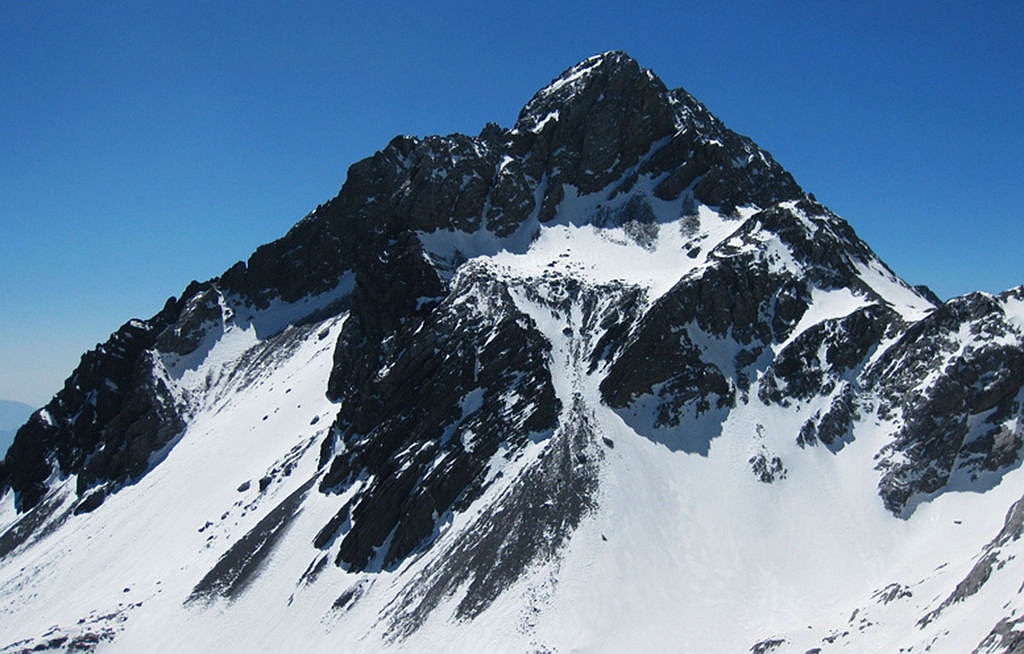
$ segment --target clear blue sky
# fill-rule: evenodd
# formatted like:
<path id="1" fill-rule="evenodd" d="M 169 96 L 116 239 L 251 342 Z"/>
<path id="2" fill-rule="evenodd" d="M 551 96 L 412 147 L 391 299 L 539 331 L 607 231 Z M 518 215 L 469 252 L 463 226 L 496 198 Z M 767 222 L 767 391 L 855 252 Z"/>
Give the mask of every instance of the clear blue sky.
<path id="1" fill-rule="evenodd" d="M 508 127 L 531 94 L 576 61 L 603 50 L 624 49 L 672 86 L 684 86 L 735 130 L 750 136 L 793 173 L 800 184 L 849 221 L 865 240 L 907 281 L 928 284 L 944 298 L 977 289 L 994 292 L 1024 282 L 1020 242 L 1024 197 L 1020 159 L 1024 149 L 1024 2 L 652 2 L 635 9 L 622 2 L 503 3 L 190 2 L 0 1 L 0 396 L 40 406 L 58 389 L 81 355 L 130 317 L 149 317 L 190 281 L 216 275 L 338 192 L 350 164 L 382 148 L 394 134 L 475 133 L 490 119 Z"/>

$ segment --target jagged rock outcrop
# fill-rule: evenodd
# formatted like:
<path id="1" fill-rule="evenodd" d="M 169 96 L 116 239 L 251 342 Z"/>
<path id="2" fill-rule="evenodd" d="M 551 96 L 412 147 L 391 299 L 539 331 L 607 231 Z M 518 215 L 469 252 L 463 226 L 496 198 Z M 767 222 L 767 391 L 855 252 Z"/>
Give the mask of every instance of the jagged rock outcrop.
<path id="1" fill-rule="evenodd" d="M 759 391 L 761 401 L 787 405 L 794 400 L 805 400 L 817 395 L 827 395 L 862 364 L 887 333 L 892 332 L 902 321 L 898 313 L 885 305 L 873 304 L 857 310 L 844 317 L 823 321 L 805 330 L 777 354 L 762 379 Z"/>
<path id="2" fill-rule="evenodd" d="M 755 364 L 769 345 L 785 342 L 809 306 L 811 289 L 845 289 L 862 296 L 881 299 L 858 275 L 857 264 L 864 265 L 874 255 L 840 219 L 809 199 L 756 213 L 738 225 L 732 235 L 708 254 L 704 265 L 688 275 L 655 302 L 632 333 L 626 347 L 601 384 L 604 400 L 614 407 L 626 407 L 637 395 L 659 391 L 658 425 L 675 423 L 683 406 L 695 402 L 698 412 L 735 403 L 735 390 L 746 390 Z M 817 361 L 807 350 L 820 345 L 827 322 L 803 333 L 777 356 L 760 384 L 760 398 L 766 402 L 785 402 L 787 397 L 801 398 L 820 392 L 825 383 Z M 857 312 L 847 317 L 827 356 L 829 368 L 852 369 L 880 339 L 887 320 L 897 319 L 892 311 L 881 307 L 874 313 Z M 694 342 L 710 339 L 735 341 L 733 356 L 724 364 L 704 361 Z M 780 265 L 780 256 L 793 256 L 798 267 Z M 781 379 L 786 382 L 784 391 L 778 388 Z"/>
<path id="3" fill-rule="evenodd" d="M 1020 420 L 1022 388 L 1024 384 L 1024 334 L 1009 314 L 1010 304 L 1020 304 L 1024 289 L 1018 287 L 997 296 L 976 293 L 950 300 L 924 319 L 910 326 L 865 374 L 865 381 L 882 397 L 881 415 L 899 421 L 894 440 L 881 451 L 878 469 L 883 473 L 878 487 L 887 507 L 894 512 L 904 511 L 913 497 L 938 492 L 958 473 L 970 482 L 997 473 L 1018 462 L 1022 441 Z"/>
<path id="4" fill-rule="evenodd" d="M 343 534 L 322 533 L 324 542 L 342 537 L 337 563 L 357 569 L 392 566 L 422 544 L 434 532 L 435 524 L 447 511 L 467 506 L 482 490 L 489 460 L 503 447 L 508 457 L 518 456 L 528 437 L 553 430 L 560 409 L 546 364 L 550 346 L 529 318 L 520 312 L 501 283 L 469 269 L 454 280 L 450 295 L 423 321 L 389 334 L 382 369 L 354 372 L 336 366 L 334 375 L 345 379 L 341 408 L 332 431 L 335 435 L 325 442 L 320 461 L 329 467 L 319 486 L 324 491 L 339 490 L 360 479 L 371 479 L 352 506 L 341 508 L 352 526 Z M 341 360 L 370 360 L 356 351 Z M 373 561 L 374 552 L 383 547 L 381 560 Z"/>
<path id="5" fill-rule="evenodd" d="M 34 507 L 46 493 L 48 477 L 55 471 L 65 475 L 78 474 L 78 494 L 99 483 L 122 484 L 146 472 L 150 454 L 167 444 L 184 427 L 178 410 L 163 381 L 154 375 L 150 351 L 159 332 L 177 307 L 169 301 L 164 310 L 150 321 L 131 321 L 120 328 L 106 343 L 83 355 L 81 363 L 58 394 L 20 429 L 5 458 L 6 479 L 2 481 L 17 493 L 18 505 L 23 511 Z"/>

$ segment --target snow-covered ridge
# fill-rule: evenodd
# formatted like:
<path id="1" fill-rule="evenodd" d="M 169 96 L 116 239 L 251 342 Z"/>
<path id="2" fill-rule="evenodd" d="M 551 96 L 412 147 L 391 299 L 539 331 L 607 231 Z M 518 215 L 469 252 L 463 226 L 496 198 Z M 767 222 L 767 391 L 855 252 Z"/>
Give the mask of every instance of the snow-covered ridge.
<path id="1" fill-rule="evenodd" d="M 278 344 L 296 324 L 308 323 L 310 317 L 343 305 L 351 295 L 354 284 L 354 274 L 345 274 L 335 288 L 324 293 L 308 296 L 295 302 L 286 302 L 274 298 L 266 308 L 256 308 L 238 296 L 227 295 L 215 287 L 211 291 L 217 306 L 217 311 L 198 327 L 203 335 L 192 351 L 184 353 L 157 351 L 160 372 L 170 378 L 176 396 L 190 411 L 212 400 L 203 396 L 212 391 L 223 394 L 244 389 L 249 379 L 239 376 L 239 366 L 244 365 L 255 369 L 258 375 L 265 364 L 264 357 L 256 353 L 261 349 L 267 349 L 268 340 Z M 202 300 L 194 297 L 193 302 Z"/>

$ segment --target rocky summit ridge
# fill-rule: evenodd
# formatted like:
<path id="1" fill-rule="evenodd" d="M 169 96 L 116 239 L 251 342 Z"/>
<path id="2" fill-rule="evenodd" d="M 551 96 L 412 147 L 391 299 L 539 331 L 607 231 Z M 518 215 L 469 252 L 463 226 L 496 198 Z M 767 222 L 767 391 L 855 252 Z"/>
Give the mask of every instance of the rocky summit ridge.
<path id="1" fill-rule="evenodd" d="M 511 130 L 489 123 L 477 136 L 400 137 L 350 168 L 340 193 L 216 279 L 192 283 L 150 320 L 131 320 L 83 359 L 61 390 L 21 428 L 0 467 L 0 589 L 2 630 L 24 638 L 5 650 L 137 645 L 151 619 L 199 621 L 174 636 L 193 647 L 215 649 L 201 616 L 222 611 L 237 648 L 252 625 L 233 607 L 258 596 L 293 638 L 313 623 L 324 641 L 370 651 L 380 647 L 419 649 L 463 632 L 518 650 L 552 651 L 597 638 L 603 648 L 632 642 L 565 607 L 615 604 L 613 585 L 653 578 L 654 593 L 698 614 L 719 600 L 735 621 L 772 602 L 762 580 L 715 576 L 721 599 L 690 595 L 687 579 L 704 578 L 750 524 L 753 549 L 763 538 L 764 566 L 785 570 L 798 551 L 813 576 L 778 574 L 802 594 L 778 614 L 730 637 L 758 652 L 969 641 L 981 651 L 1017 651 L 1020 595 L 1005 590 L 1016 540 L 1019 490 L 1024 376 L 1024 290 L 972 294 L 945 302 L 897 277 L 843 220 L 802 190 L 769 153 L 726 127 L 685 90 L 673 90 L 623 52 L 606 52 L 567 69 L 526 103 Z M 53 607 L 53 632 L 32 631 L 18 603 L 59 591 L 52 571 L 94 565 L 106 555 L 88 546 L 156 511 L 190 527 L 164 536 L 170 568 L 147 562 L 144 550 L 115 563 L 78 604 Z M 639 649 L 714 643 L 696 620 L 666 621 L 649 599 L 633 597 L 643 628 L 665 636 Z M 867 556 L 850 579 L 817 557 L 828 547 L 849 558 L 892 548 L 932 565 L 885 566 Z M 933 517 L 967 509 L 988 516 L 970 536 L 950 537 Z M 809 630 L 803 617 L 825 605 L 876 617 L 851 626 L 823 612 Z M 581 595 L 577 581 L 586 569 L 605 569 L 610 580 Z M 137 606 L 115 595 L 130 577 L 150 589 Z M 873 594 L 866 585 L 896 573 L 919 575 Z M 966 606 L 1002 608 L 956 628 Z M 953 580 L 979 551 L 989 566 Z M 962 544 L 952 553 L 918 543 L 941 538 Z M 807 587 L 814 575 L 839 585 L 829 591 Z M 951 581 L 956 590 L 938 604 L 930 597 Z M 621 563 L 651 546 L 650 563 Z M 770 520 L 777 506 L 787 506 L 789 518 Z M 735 524 L 728 511 L 758 516 Z"/>

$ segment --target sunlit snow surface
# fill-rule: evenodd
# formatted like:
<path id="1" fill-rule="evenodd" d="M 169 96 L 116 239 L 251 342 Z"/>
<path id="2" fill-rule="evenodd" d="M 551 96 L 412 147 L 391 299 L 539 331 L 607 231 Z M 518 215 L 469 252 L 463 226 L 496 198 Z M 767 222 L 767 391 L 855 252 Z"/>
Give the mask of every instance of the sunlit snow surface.
<path id="1" fill-rule="evenodd" d="M 1024 471 L 1014 470 L 988 492 L 949 492 L 923 504 L 906 520 L 893 517 L 879 500 L 873 458 L 893 432 L 893 426 L 868 414 L 839 455 L 824 447 L 799 448 L 793 437 L 817 406 L 768 407 L 757 401 L 756 385 L 735 408 L 681 424 L 674 437 L 704 441 L 705 452 L 695 452 L 655 432 L 639 434 L 600 400 L 601 367 L 591 373 L 562 317 L 532 299 L 522 288 L 568 275 L 592 286 L 615 282 L 643 288 L 648 306 L 685 276 L 698 274 L 711 250 L 728 239 L 755 207 L 730 217 L 701 205 L 684 215 L 678 203 L 652 203 L 654 229 L 592 225 L 593 212 L 622 210 L 597 198 L 578 198 L 569 190 L 554 222 L 527 221 L 512 238 L 498 240 L 489 232 L 420 234 L 427 254 L 434 262 L 472 263 L 507 281 L 513 299 L 552 343 L 551 370 L 563 406 L 581 396 L 605 444 L 596 510 L 585 517 L 558 559 L 536 566 L 472 622 L 453 621 L 454 597 L 405 640 L 389 641 L 384 610 L 421 570 L 460 538 L 477 513 L 497 499 L 546 444 L 532 441 L 525 455 L 510 462 L 496 455 L 488 476 L 497 480 L 467 511 L 450 516 L 433 546 L 388 572 L 348 573 L 310 543 L 359 483 L 340 498 L 315 489 L 319 446 L 338 409 L 323 396 L 343 315 L 303 327 L 290 326 L 287 305 L 253 317 L 235 313 L 191 357 L 163 360 L 165 377 L 193 409 L 186 432 L 158 466 L 136 483 L 111 496 L 93 513 L 76 517 L 0 560 L 0 642 L 104 632 L 99 652 L 377 651 L 440 652 L 745 652 L 761 641 L 779 640 L 777 651 L 920 651 L 941 635 L 941 651 L 971 651 L 1004 614 L 1024 575 L 1023 558 L 1010 559 L 981 590 L 921 628 L 916 622 L 946 598 L 1002 526 L 1005 513 L 1024 488 Z M 193 589 L 230 547 L 293 493 L 306 493 L 297 514 L 285 526 L 243 591 L 231 599 L 192 596 Z M 864 282 L 910 320 L 925 316 L 929 304 L 876 261 L 859 269 Z M 785 344 L 819 321 L 845 316 L 869 301 L 846 289 L 812 290 L 812 303 Z M 763 451 L 785 461 L 786 478 L 767 485 L 751 474 L 749 459 Z M 10 493 L 0 508 L 0 527 L 16 519 Z M 786 248 L 766 235 L 764 247 L 785 265 Z M 877 594 L 894 584 L 907 593 L 885 604 Z M 1023 303 L 1008 299 L 1006 309 L 1024 323 Z M 60 486 L 71 508 L 74 478 Z M 713 359 L 715 342 L 698 342 Z"/>

